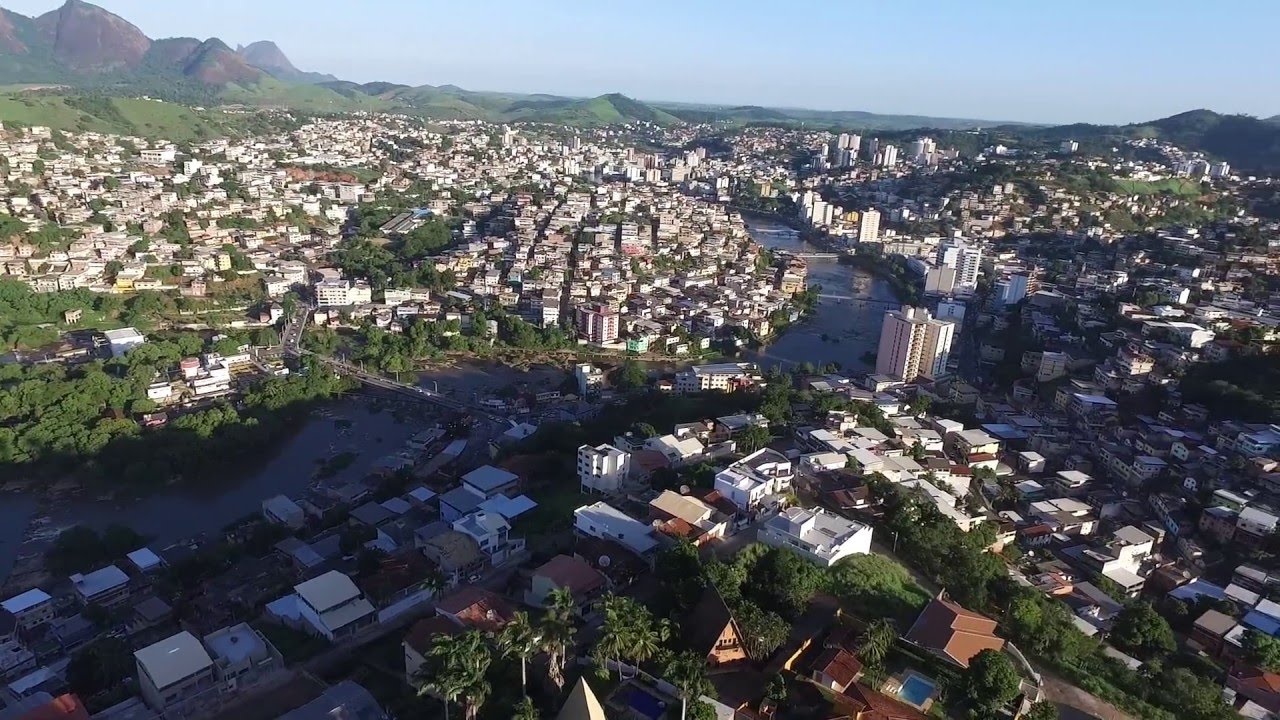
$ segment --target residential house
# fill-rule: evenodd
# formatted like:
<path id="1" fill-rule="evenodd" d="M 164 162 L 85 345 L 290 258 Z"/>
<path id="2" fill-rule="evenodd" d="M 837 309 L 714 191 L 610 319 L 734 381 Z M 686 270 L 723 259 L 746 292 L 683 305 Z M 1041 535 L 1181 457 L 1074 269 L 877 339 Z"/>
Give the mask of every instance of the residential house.
<path id="1" fill-rule="evenodd" d="M 578 475 L 583 493 L 615 493 L 619 491 L 631 472 L 631 458 L 629 453 L 606 443 L 597 446 L 583 445 L 578 448 L 577 461 Z"/>
<path id="2" fill-rule="evenodd" d="M 339 571 L 334 570 L 293 587 L 299 601 L 299 612 L 313 632 L 333 642 L 353 635 L 376 622 L 375 609 L 349 577 Z"/>
<path id="3" fill-rule="evenodd" d="M 585 609 L 595 602 L 606 589 L 606 577 L 594 568 L 586 561 L 573 556 L 560 554 L 556 556 L 531 572 L 529 589 L 525 591 L 524 601 L 528 604 L 537 607 L 544 607 L 550 594 L 557 590 L 567 590 L 580 609 Z"/>
<path id="4" fill-rule="evenodd" d="M 465 534 L 474 539 L 479 547 L 489 558 L 490 564 L 494 566 L 501 565 L 524 550 L 524 539 L 510 537 L 511 526 L 501 514 L 483 511 L 479 511 L 455 520 L 452 525 L 454 530 Z"/>
<path id="5" fill-rule="evenodd" d="M 962 607 L 940 595 L 927 605 L 905 636 L 906 640 L 957 665 L 967 668 L 971 659 L 981 651 L 986 649 L 1003 650 L 1005 641 L 995 635 L 996 621 Z"/>
<path id="6" fill-rule="evenodd" d="M 179 717 L 196 714 L 200 711 L 216 705 L 220 691 L 216 677 L 214 662 L 203 645 L 189 632 L 184 631 L 134 652 L 140 693 L 147 706 L 159 713 Z"/>
<path id="7" fill-rule="evenodd" d="M 707 665 L 713 669 L 731 666 L 750 660 L 750 656 L 739 628 L 722 596 L 714 587 L 707 587 L 690 617 L 690 625 L 694 630 L 689 642 L 693 650 L 706 659 Z"/>
<path id="8" fill-rule="evenodd" d="M 130 593 L 128 575 L 115 565 L 109 565 L 87 574 L 72 574 L 70 578 L 77 596 L 82 605 L 98 605 L 104 607 L 115 607 L 127 601 Z"/>
<path id="9" fill-rule="evenodd" d="M 481 549 L 476 539 L 466 533 L 455 530 L 449 525 L 443 522 L 435 522 L 418 529 L 415 533 L 415 546 L 430 560 L 436 564 L 446 585 L 450 587 L 476 577 L 489 566 L 489 555 Z"/>
<path id="10" fill-rule="evenodd" d="M 263 635 L 246 623 L 239 623 L 216 631 L 203 637 L 203 644 L 214 664 L 215 676 L 226 692 L 239 692 L 267 681 L 284 668 L 283 658 L 277 650 Z"/>
<path id="11" fill-rule="evenodd" d="M 823 567 L 829 567 L 843 558 L 856 554 L 869 554 L 872 538 L 872 528 L 865 524 L 825 512 L 822 508 L 807 509 L 794 507 L 785 510 L 766 521 L 759 531 L 758 538 L 760 542 L 776 547 L 785 548 Z"/>
<path id="12" fill-rule="evenodd" d="M 658 544 L 652 529 L 648 524 L 642 523 L 603 502 L 597 502 L 590 505 L 579 507 L 574 512 L 574 527 L 577 534 L 615 541 L 639 556 L 648 557 L 654 552 Z"/>
<path id="13" fill-rule="evenodd" d="M 12 614 L 20 628 L 27 630 L 49 622 L 55 615 L 55 605 L 51 596 L 39 588 L 34 588 L 1 602 L 0 609 Z"/>
<path id="14" fill-rule="evenodd" d="M 686 539 L 698 545 L 724 538 L 731 517 L 697 497 L 668 490 L 664 490 L 660 495 L 649 502 L 650 518 L 660 533 L 679 539 Z"/>
<path id="15" fill-rule="evenodd" d="M 714 483 L 715 489 L 732 502 L 745 515 L 781 502 L 779 495 L 789 492 L 794 474 L 792 463 L 783 454 L 769 448 L 763 448 L 743 458 L 717 473 Z"/>

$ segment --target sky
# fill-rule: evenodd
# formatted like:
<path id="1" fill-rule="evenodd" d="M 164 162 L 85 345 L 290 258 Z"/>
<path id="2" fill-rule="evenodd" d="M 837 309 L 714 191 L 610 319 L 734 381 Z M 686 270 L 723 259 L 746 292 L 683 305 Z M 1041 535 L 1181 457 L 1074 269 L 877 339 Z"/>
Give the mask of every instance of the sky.
<path id="1" fill-rule="evenodd" d="M 1265 117 L 1280 113 L 1280 45 L 1272 37 L 1280 15 L 1276 0 L 894 0 L 890 2 L 863 0 L 451 0 L 97 0 L 97 4 L 128 19 L 153 38 L 177 36 L 218 37 L 233 46 L 263 39 L 274 40 L 299 69 L 333 74 L 344 80 L 457 85 L 466 89 L 590 96 L 616 91 L 641 100 L 843 110 L 1063 124 L 1073 122 L 1126 123 L 1154 119 L 1197 108 Z M 0 6 L 30 16 L 55 8 L 59 0 L 0 0 Z"/>

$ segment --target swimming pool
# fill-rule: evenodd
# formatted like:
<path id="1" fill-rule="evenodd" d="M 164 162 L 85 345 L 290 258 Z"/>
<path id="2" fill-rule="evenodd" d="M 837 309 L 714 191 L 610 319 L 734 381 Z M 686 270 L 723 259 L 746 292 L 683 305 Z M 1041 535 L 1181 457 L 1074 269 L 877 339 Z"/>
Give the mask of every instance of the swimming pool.
<path id="1" fill-rule="evenodd" d="M 936 684 L 929 678 L 912 672 L 904 679 L 898 692 L 898 696 L 904 701 L 914 706 L 923 708 L 933 697 L 936 693 Z"/>
<path id="2" fill-rule="evenodd" d="M 658 698 L 638 687 L 633 687 L 628 695 L 627 702 L 630 707 L 643 716 L 655 720 L 661 717 L 666 711 L 665 703 Z"/>

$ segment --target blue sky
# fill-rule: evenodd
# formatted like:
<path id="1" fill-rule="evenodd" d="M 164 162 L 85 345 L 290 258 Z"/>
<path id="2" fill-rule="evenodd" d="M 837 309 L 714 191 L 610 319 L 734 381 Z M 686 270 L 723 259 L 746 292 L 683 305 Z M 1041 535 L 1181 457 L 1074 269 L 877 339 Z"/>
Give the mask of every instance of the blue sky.
<path id="1" fill-rule="evenodd" d="M 386 80 L 411 84 L 455 84 L 468 89 L 555 93 L 582 97 L 617 91 L 640 99 L 798 107 L 1041 122 L 1131 122 L 1152 119 L 1199 107 L 1264 116 L 1280 113 L 1280 45 L 1272 38 L 1280 13 L 1276 0 L 1074 0 L 895 0 L 886 3 L 863 0 L 592 0 L 100 0 L 96 3 L 130 20 L 150 36 L 217 36 L 232 45 L 271 38 L 301 69 L 326 72 L 354 81 Z M 57 6 L 59 0 L 0 0 L 0 5 L 23 14 L 38 14 Z"/>

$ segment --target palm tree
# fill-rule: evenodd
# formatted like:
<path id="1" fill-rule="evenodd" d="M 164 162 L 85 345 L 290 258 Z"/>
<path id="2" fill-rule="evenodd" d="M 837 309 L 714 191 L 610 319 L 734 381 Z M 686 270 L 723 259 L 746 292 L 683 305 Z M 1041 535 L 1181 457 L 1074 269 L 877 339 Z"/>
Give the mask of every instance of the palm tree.
<path id="1" fill-rule="evenodd" d="M 858 655 L 865 664 L 879 666 L 885 656 L 897 640 L 897 631 L 891 621 L 882 618 L 870 623 L 859 637 L 857 641 Z"/>
<path id="2" fill-rule="evenodd" d="M 576 605 L 568 588 L 560 588 L 548 594 L 548 611 L 539 627 L 540 648 L 548 654 L 548 675 L 559 691 L 564 685 L 563 671 L 567 663 L 568 654 L 574 642 L 575 632 Z"/>
<path id="3" fill-rule="evenodd" d="M 632 614 L 633 626 L 629 632 L 630 640 L 624 656 L 636 666 L 656 656 L 664 650 L 664 646 L 671 636 L 671 622 L 665 618 L 655 623 L 649 610 L 632 600 L 635 610 Z"/>
<path id="4" fill-rule="evenodd" d="M 463 702 L 465 717 L 472 718 L 483 704 L 491 689 L 486 677 L 491 660 L 490 650 L 482 633 L 473 630 L 457 636 L 440 635 L 435 637 L 422 672 L 424 681 L 420 689 L 420 694 L 434 694 L 444 700 L 446 720 L 448 716 L 449 704 L 461 698 Z"/>
<path id="5" fill-rule="evenodd" d="M 611 595 L 604 596 L 600 603 L 603 614 L 603 621 L 598 638 L 592 652 L 596 657 L 597 663 L 602 670 L 602 677 L 607 677 L 607 662 L 611 660 L 619 660 L 624 656 L 631 641 L 629 634 L 630 625 L 626 607 L 627 598 Z M 620 681 L 622 672 L 620 664 L 618 668 Z"/>
<path id="6" fill-rule="evenodd" d="M 504 656 L 518 658 L 520 662 L 522 685 L 522 693 L 527 694 L 527 662 L 538 650 L 538 634 L 527 613 L 519 610 L 513 616 L 511 620 L 500 632 L 497 636 L 496 641 Z"/>
<path id="7" fill-rule="evenodd" d="M 713 692 L 714 688 L 707 677 L 705 660 L 694 653 L 686 651 L 674 655 L 668 660 L 663 672 L 663 678 L 676 687 L 679 693 L 682 704 L 681 720 L 686 720 L 688 701 Z"/>

